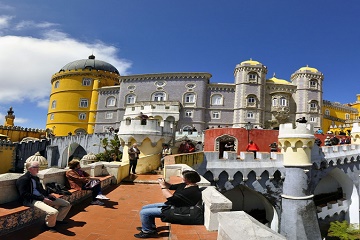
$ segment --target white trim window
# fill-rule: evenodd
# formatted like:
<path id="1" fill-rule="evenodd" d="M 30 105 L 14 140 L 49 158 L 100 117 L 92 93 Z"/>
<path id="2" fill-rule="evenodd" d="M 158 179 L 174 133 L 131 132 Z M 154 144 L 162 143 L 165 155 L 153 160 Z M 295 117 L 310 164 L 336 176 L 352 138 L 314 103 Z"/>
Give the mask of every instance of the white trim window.
<path id="1" fill-rule="evenodd" d="M 108 97 L 106 101 L 106 106 L 115 106 L 116 104 L 116 98 L 112 96 L 110 97 Z"/>
<path id="2" fill-rule="evenodd" d="M 132 94 L 128 94 L 126 97 L 126 104 L 134 104 L 136 100 L 136 95 Z"/>
<path id="3" fill-rule="evenodd" d="M 251 82 L 256 82 L 258 78 L 258 75 L 254 72 L 250 72 L 248 75 L 248 81 Z"/>
<path id="4" fill-rule="evenodd" d="M 254 119 L 255 117 L 254 113 L 250 111 L 248 112 L 247 113 L 247 119 Z"/>
<path id="5" fill-rule="evenodd" d="M 113 119 L 113 112 L 106 112 L 105 115 L 105 119 Z"/>
<path id="6" fill-rule="evenodd" d="M 50 114 L 50 120 L 54 120 L 54 114 L 52 114 L 54 113 Z"/>
<path id="7" fill-rule="evenodd" d="M 88 106 L 88 99 L 81 98 L 83 99 L 80 99 L 79 103 L 79 107 L 82 108 L 87 108 Z"/>
<path id="8" fill-rule="evenodd" d="M 92 81 L 92 79 L 90 78 L 83 78 L 82 81 L 82 85 L 85 86 L 90 86 Z"/>
<path id="9" fill-rule="evenodd" d="M 278 106 L 278 99 L 277 98 L 273 98 L 272 101 L 272 106 Z"/>
<path id="10" fill-rule="evenodd" d="M 166 101 L 166 94 L 163 92 L 155 92 L 153 95 L 153 96 L 152 100 L 155 101 L 161 102 L 162 101 Z"/>
<path id="11" fill-rule="evenodd" d="M 281 97 L 280 100 L 280 106 L 287 106 L 287 99 L 285 97 Z"/>
<path id="12" fill-rule="evenodd" d="M 221 117 L 220 111 L 212 111 L 212 119 L 220 119 Z"/>
<path id="13" fill-rule="evenodd" d="M 317 84 L 318 84 L 316 80 L 310 80 L 309 83 L 309 87 L 312 88 L 316 89 L 317 88 Z"/>
<path id="14" fill-rule="evenodd" d="M 348 113 L 345 114 L 345 119 L 348 120 L 350 120 L 350 114 Z"/>
<path id="15" fill-rule="evenodd" d="M 330 114 L 330 110 L 329 109 L 325 109 L 325 115 L 329 116 Z"/>
<path id="16" fill-rule="evenodd" d="M 52 109 L 55 109 L 56 108 L 56 104 L 57 104 L 56 100 L 53 100 L 51 106 Z"/>
<path id="17" fill-rule="evenodd" d="M 185 110 L 185 117 L 192 118 L 193 116 L 193 111 L 191 110 Z"/>
<path id="18" fill-rule="evenodd" d="M 86 118 L 86 113 L 79 113 L 79 117 L 78 115 L 79 119 L 80 120 L 85 120 Z"/>
<path id="19" fill-rule="evenodd" d="M 55 90 L 57 88 L 59 88 L 60 81 L 56 81 L 54 85 Z"/>
<path id="20" fill-rule="evenodd" d="M 310 117 L 310 122 L 316 122 L 316 117 Z"/>
<path id="21" fill-rule="evenodd" d="M 186 93 L 184 97 L 184 102 L 187 103 L 195 103 L 195 101 L 196 97 L 194 93 Z"/>
<path id="22" fill-rule="evenodd" d="M 223 96 L 219 94 L 214 94 L 211 98 L 211 104 L 214 105 L 223 105 Z"/>

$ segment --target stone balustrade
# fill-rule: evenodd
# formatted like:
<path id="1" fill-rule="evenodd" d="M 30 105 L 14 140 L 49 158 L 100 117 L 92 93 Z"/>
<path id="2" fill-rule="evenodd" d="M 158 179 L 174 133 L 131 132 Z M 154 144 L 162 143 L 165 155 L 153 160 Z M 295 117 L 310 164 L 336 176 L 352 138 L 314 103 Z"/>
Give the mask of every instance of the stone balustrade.
<path id="1" fill-rule="evenodd" d="M 325 205 L 319 206 L 317 206 L 317 214 L 319 219 L 324 219 L 328 216 L 331 217 L 336 214 L 340 214 L 341 211 L 347 212 L 349 208 L 349 200 L 345 199 L 338 199 L 337 201 L 333 201 L 329 202 Z"/>

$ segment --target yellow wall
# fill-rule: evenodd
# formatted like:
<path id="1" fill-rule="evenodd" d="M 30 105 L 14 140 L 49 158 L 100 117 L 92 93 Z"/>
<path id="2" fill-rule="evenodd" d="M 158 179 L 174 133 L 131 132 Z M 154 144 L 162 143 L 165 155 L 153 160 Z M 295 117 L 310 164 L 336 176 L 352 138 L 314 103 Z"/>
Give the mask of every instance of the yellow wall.
<path id="1" fill-rule="evenodd" d="M 12 163 L 14 160 L 15 147 L 5 146 L 0 146 L 0 174 L 7 173 L 8 173 L 11 168 L 13 167 L 12 164 Z"/>
<path id="2" fill-rule="evenodd" d="M 106 86 L 113 86 L 117 84 L 119 76 L 120 75 L 99 70 L 97 71 L 85 69 L 85 70 L 80 69 L 57 73 L 53 75 L 51 80 L 52 86 L 47 117 L 46 128 L 51 129 L 56 136 L 66 136 L 70 131 L 73 135 L 76 130 L 83 129 L 87 134 L 92 134 L 95 118 L 94 112 L 97 106 L 98 94 L 97 89 Z M 88 108 L 83 108 L 79 107 L 80 99 L 84 98 L 88 100 Z M 87 86 L 83 86 L 82 83 L 83 78 L 92 78 L 91 85 Z M 85 113 L 87 117 L 83 120 L 79 119 L 79 113 Z M 52 102 L 56 99 L 56 107 L 52 109 Z M 55 83 L 59 81 L 58 88 L 55 88 Z M 54 119 L 50 121 L 51 114 L 54 114 Z"/>

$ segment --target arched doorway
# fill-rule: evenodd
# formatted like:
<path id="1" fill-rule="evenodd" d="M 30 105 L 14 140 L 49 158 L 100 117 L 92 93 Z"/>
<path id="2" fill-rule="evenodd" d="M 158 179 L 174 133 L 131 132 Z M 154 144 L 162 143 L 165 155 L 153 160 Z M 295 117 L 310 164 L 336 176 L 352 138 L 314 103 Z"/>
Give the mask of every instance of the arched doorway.
<path id="1" fill-rule="evenodd" d="M 85 150 L 82 146 L 75 142 L 72 143 L 64 149 L 64 151 L 62 155 L 61 167 L 63 168 L 67 167 L 69 161 L 70 161 L 74 158 L 82 159 L 83 156 L 87 154 L 87 153 Z"/>
<path id="2" fill-rule="evenodd" d="M 220 159 L 224 157 L 225 145 L 228 143 L 232 144 L 234 147 L 234 151 L 237 151 L 238 142 L 236 138 L 234 136 L 228 135 L 221 135 L 215 139 L 215 148 L 214 150 L 219 152 L 219 157 Z"/>

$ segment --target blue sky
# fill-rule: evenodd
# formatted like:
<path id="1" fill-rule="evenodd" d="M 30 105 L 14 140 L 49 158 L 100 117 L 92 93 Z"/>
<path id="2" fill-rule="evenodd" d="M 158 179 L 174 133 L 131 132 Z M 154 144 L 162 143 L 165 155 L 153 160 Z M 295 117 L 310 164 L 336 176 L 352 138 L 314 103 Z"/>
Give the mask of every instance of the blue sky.
<path id="1" fill-rule="evenodd" d="M 268 67 L 268 79 L 275 73 L 277 78 L 289 80 L 292 73 L 301 67 L 308 65 L 316 68 L 324 74 L 324 99 L 344 103 L 356 102 L 356 94 L 360 94 L 358 83 L 360 63 L 360 1 L 356 0 L 341 1 L 329 0 L 289 0 L 226 0 L 222 1 L 208 0 L 184 0 L 180 1 L 152 0 L 62 1 L 39 1 L 0 0 L 0 68 L 1 78 L 0 99 L 0 125 L 11 105 L 16 114 L 15 125 L 33 128 L 45 128 L 51 76 L 69 62 L 86 58 L 93 53 L 97 59 L 109 62 L 119 70 L 121 75 L 168 72 L 208 72 L 212 74 L 211 82 L 234 83 L 233 72 L 236 64 L 251 58 L 260 62 Z"/>

